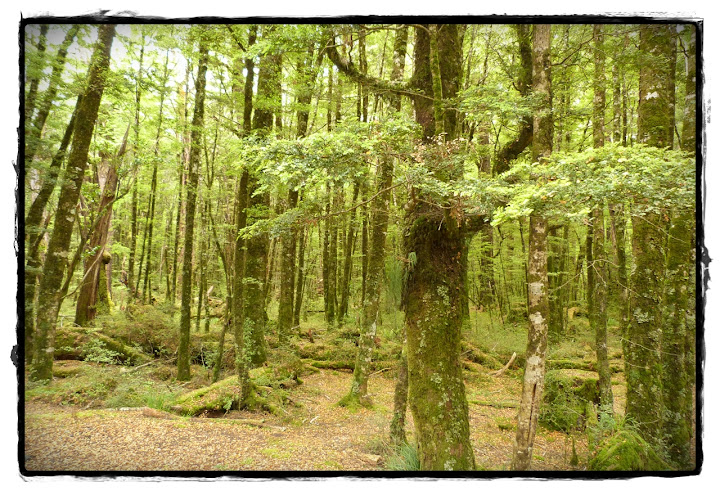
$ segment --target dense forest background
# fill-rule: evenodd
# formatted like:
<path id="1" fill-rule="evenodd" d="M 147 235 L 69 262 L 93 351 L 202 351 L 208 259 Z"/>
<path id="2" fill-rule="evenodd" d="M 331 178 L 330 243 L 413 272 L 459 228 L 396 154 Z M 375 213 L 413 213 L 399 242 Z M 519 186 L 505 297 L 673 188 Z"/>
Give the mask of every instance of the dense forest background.
<path id="1" fill-rule="evenodd" d="M 698 37 L 694 24 L 474 24 L 48 25 L 29 23 L 25 28 L 24 141 L 24 360 L 26 364 L 26 401 L 93 407 L 145 407 L 167 415 L 216 416 L 265 413 L 284 422 L 303 421 L 299 391 L 327 371 L 351 370 L 334 410 L 385 415 L 373 453 L 405 470 L 532 469 L 544 465 L 533 453 L 535 438 L 565 438 L 561 469 L 624 470 L 692 469 L 696 466 L 695 413 L 696 75 Z M 486 460 L 473 407 L 501 410 L 492 430 L 513 434 L 500 461 Z M 391 389 L 386 407 L 372 381 L 383 377 Z"/>

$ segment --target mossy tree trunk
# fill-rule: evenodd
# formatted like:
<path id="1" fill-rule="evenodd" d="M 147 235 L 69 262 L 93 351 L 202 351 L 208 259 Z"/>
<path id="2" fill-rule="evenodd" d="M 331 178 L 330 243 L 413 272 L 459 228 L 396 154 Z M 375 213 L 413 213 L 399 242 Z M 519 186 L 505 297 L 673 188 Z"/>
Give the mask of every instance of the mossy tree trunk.
<path id="1" fill-rule="evenodd" d="M 404 294 L 405 319 L 407 339 L 408 379 L 408 400 L 414 419 L 421 470 L 474 470 L 475 462 L 469 435 L 468 407 L 459 356 L 462 321 L 462 282 L 464 278 L 462 254 L 465 237 L 460 225 L 449 210 L 418 202 L 409 207 L 406 217 L 405 249 L 409 262 Z M 433 93 L 432 64 L 431 32 L 436 35 L 440 77 L 450 77 L 442 87 L 443 98 L 450 100 L 455 97 L 459 81 L 459 71 L 462 61 L 457 25 L 446 24 L 429 29 L 427 25 L 415 28 L 415 67 L 414 78 L 418 87 L 428 93 Z M 425 139 L 430 141 L 434 136 L 436 107 L 424 97 L 414 97 L 416 121 L 422 126 Z M 449 139 L 455 138 L 454 118 L 446 118 L 441 114 L 444 120 L 442 126 Z M 440 173 L 445 179 L 452 179 L 457 168 Z"/>
<path id="2" fill-rule="evenodd" d="M 694 278 L 693 257 L 695 216 L 689 211 L 677 210 L 671 221 L 667 241 L 667 250 L 664 311 L 661 358 L 663 369 L 663 425 L 667 439 L 668 448 L 671 459 L 683 469 L 691 468 L 692 419 L 695 365 L 693 356 L 694 330 L 690 328 L 694 319 L 690 309 L 690 300 Z M 683 129 L 680 140 L 681 148 L 692 153 L 695 149 L 695 104 L 695 26 L 687 26 L 691 31 L 686 49 L 687 65 L 686 94 L 683 121 Z"/>
<path id="3" fill-rule="evenodd" d="M 42 240 L 46 233 L 46 229 L 43 225 L 43 217 L 49 200 L 54 191 L 60 171 L 63 162 L 74 131 L 75 123 L 82 97 L 80 96 L 77 101 L 73 113 L 66 129 L 59 147 L 52 160 L 47 174 L 36 197 L 33 201 L 25 218 L 26 242 L 27 246 L 24 284 L 25 312 L 25 356 L 28 363 L 32 362 L 33 350 L 33 342 L 35 327 L 35 312 L 38 277 L 42 270 L 42 264 L 40 246 Z"/>
<path id="4" fill-rule="evenodd" d="M 662 436 L 662 369 L 661 350 L 662 328 L 663 267 L 665 263 L 664 242 L 660 231 L 664 228 L 661 213 L 651 208 L 647 199 L 637 199 L 635 205 L 636 209 L 632 221 L 632 248 L 635 266 L 630 281 L 630 321 L 623 345 L 627 386 L 627 399 L 626 416 L 637 424 L 641 435 L 650 443 L 659 443 Z M 640 29 L 640 51 L 645 55 L 639 68 L 638 141 L 657 147 L 672 146 L 672 136 L 674 117 L 674 78 L 670 72 L 674 72 L 674 63 L 670 63 L 675 47 L 675 26 L 657 25 L 643 25 Z"/>
<path id="5" fill-rule="evenodd" d="M 599 379 L 600 401 L 601 411 L 613 414 L 613 396 L 611 382 L 611 375 L 608 358 L 607 333 L 607 286 L 609 282 L 609 270 L 605 246 L 604 205 L 597 205 L 591 213 L 591 228 L 588 232 L 587 250 L 588 314 L 591 328 L 595 333 L 597 368 Z M 593 130 L 593 142 L 595 149 L 604 146 L 606 137 L 605 132 L 606 85 L 605 64 L 604 27 L 596 23 L 593 27 L 594 69 Z"/>
<path id="6" fill-rule="evenodd" d="M 190 339 L 192 292 L 192 276 L 194 232 L 199 177 L 200 155 L 202 140 L 206 86 L 206 78 L 208 59 L 208 43 L 207 34 L 203 32 L 200 37 L 198 71 L 195 87 L 195 104 L 191 130 L 188 179 L 186 190 L 187 194 L 186 203 L 184 241 L 181 286 L 181 299 L 180 336 L 177 365 L 178 369 L 177 380 L 189 380 L 191 376 L 189 347 Z"/>
<path id="7" fill-rule="evenodd" d="M 527 470 L 531 468 L 533 447 L 544 383 L 549 311 L 549 299 L 547 271 L 547 220 L 534 212 L 530 217 L 528 259 L 528 308 L 529 326 L 522 394 L 518 415 L 517 431 L 512 462 L 512 470 Z M 533 33 L 533 90 L 542 100 L 542 110 L 535 112 L 533 126 L 532 161 L 541 161 L 549 156 L 552 151 L 553 131 L 550 52 L 551 40 L 551 25 L 535 25 Z"/>
<path id="8" fill-rule="evenodd" d="M 264 288 L 268 274 L 269 239 L 265 232 L 246 239 L 245 244 L 243 327 L 243 356 L 251 367 L 258 366 L 265 362 L 267 358 L 265 335 L 267 319 Z M 252 123 L 252 129 L 262 136 L 269 137 L 273 127 L 274 115 L 280 110 L 281 98 L 280 78 L 282 59 L 280 54 L 267 54 L 261 58 L 258 73 L 257 96 Z M 267 218 L 270 204 L 269 193 L 257 193 L 260 184 L 258 178 L 250 171 L 247 187 L 248 210 L 252 210 L 253 221 Z M 269 37 L 273 30 L 270 25 L 265 28 L 264 36 Z M 248 219 L 248 226 L 252 224 Z"/>
<path id="9" fill-rule="evenodd" d="M 694 386 L 688 369 L 694 366 L 685 360 L 691 354 L 686 352 L 687 324 L 691 314 L 688 310 L 689 287 L 693 279 L 692 242 L 694 221 L 691 213 L 680 212 L 673 218 L 669 232 L 666 271 L 666 284 L 664 316 L 661 344 L 662 348 L 663 425 L 670 456 L 674 462 L 685 468 L 690 465 L 690 448 L 692 423 L 692 399 L 691 395 Z"/>
<path id="10" fill-rule="evenodd" d="M 683 150 L 688 151 L 694 151 L 696 140 L 696 63 L 696 27 L 688 24 L 685 28 L 690 30 L 689 37 L 686 48 L 685 47 L 687 72 L 686 71 L 685 98 L 683 112 L 683 124 L 680 145 Z"/>
<path id="11" fill-rule="evenodd" d="M 235 364 L 239 384 L 241 388 L 240 404 L 247 400 L 252 390 L 249 373 L 250 363 L 246 356 L 245 341 L 244 316 L 245 287 L 244 282 L 246 257 L 245 252 L 245 239 L 239 235 L 247 224 L 248 190 L 249 172 L 247 168 L 242 168 L 236 191 L 236 205 L 235 219 L 233 269 L 231 306 L 229 310 L 232 321 L 236 357 Z M 252 129 L 253 91 L 254 84 L 255 64 L 253 57 L 247 57 L 244 61 L 246 73 L 243 95 L 243 133 L 248 136 Z M 248 47 L 256 43 L 258 29 L 257 25 L 249 25 L 248 30 Z"/>
<path id="12" fill-rule="evenodd" d="M 32 379 L 49 381 L 52 377 L 55 325 L 63 298 L 61 290 L 73 228 L 76 218 L 76 208 L 81 192 L 90 144 L 109 68 L 110 52 L 115 33 L 115 25 L 103 25 L 98 28 L 98 39 L 91 60 L 86 87 L 78 113 L 71 149 L 68 160 L 65 178 L 61 187 L 53 231 L 49 243 L 39 287 L 37 319 L 36 320 L 37 332 L 34 355 L 30 373 Z"/>

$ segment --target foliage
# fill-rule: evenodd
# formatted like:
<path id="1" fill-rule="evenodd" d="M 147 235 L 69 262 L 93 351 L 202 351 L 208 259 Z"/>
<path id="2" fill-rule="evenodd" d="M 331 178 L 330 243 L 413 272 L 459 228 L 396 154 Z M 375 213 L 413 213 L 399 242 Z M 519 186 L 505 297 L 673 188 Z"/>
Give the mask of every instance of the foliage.
<path id="1" fill-rule="evenodd" d="M 588 469 L 596 471 L 655 471 L 670 470 L 671 467 L 651 445 L 643 439 L 635 428 L 623 419 L 616 419 L 607 412 L 603 411 L 600 415 L 599 423 L 588 427 L 591 455 L 588 462 Z"/>
<path id="2" fill-rule="evenodd" d="M 84 361 L 106 364 L 119 364 L 120 360 L 121 354 L 108 348 L 102 340 L 96 338 L 92 338 L 82 347 L 83 357 Z"/>
<path id="3" fill-rule="evenodd" d="M 385 468 L 392 471 L 420 471 L 420 466 L 417 447 L 413 443 L 403 442 L 394 449 L 386 459 Z"/>

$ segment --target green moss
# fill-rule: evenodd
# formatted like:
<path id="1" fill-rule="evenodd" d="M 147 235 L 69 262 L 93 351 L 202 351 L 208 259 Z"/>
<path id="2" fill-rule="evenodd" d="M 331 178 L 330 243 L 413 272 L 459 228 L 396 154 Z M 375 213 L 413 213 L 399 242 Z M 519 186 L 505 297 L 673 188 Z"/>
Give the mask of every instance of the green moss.
<path id="1" fill-rule="evenodd" d="M 172 408 L 175 412 L 189 416 L 194 416 L 200 414 L 205 411 L 227 411 L 238 407 L 240 391 L 237 376 L 232 376 L 213 384 L 184 394 L 177 398 Z"/>
<path id="2" fill-rule="evenodd" d="M 595 456 L 591 458 L 588 464 L 588 470 L 605 471 L 651 471 L 672 470 L 669 466 L 657 453 L 637 432 L 627 429 L 622 429 L 603 442 Z"/>
<path id="3" fill-rule="evenodd" d="M 560 370 L 552 370 L 547 372 L 545 380 L 545 386 L 542 406 L 538 421 L 544 427 L 548 429 L 569 432 L 583 429 L 588 419 L 593 412 L 593 405 L 599 403 L 598 378 L 585 378 L 574 375 L 569 375 Z"/>

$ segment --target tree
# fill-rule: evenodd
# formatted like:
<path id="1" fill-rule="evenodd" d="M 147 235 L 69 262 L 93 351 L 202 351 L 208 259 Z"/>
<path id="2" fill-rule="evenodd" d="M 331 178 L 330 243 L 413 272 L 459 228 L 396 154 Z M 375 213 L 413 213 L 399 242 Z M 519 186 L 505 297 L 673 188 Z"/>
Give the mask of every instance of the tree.
<path id="1" fill-rule="evenodd" d="M 512 464 L 513 470 L 527 470 L 531 467 L 533 446 L 544 384 L 549 309 L 547 267 L 547 220 L 538 214 L 532 213 L 530 217 L 530 232 L 528 254 L 528 316 L 530 321 L 522 392 Z M 533 89 L 542 99 L 542 109 L 534 115 L 532 153 L 533 161 L 543 162 L 551 154 L 553 138 L 551 69 L 550 61 L 551 25 L 535 25 L 533 32 Z"/>
<path id="2" fill-rule="evenodd" d="M 200 155 L 205 107 L 206 85 L 206 77 L 209 47 L 206 33 L 202 31 L 199 34 L 199 54 L 198 71 L 195 87 L 195 102 L 190 140 L 189 173 L 187 188 L 184 251 L 183 262 L 181 300 L 180 337 L 177 366 L 178 370 L 177 380 L 190 380 L 190 371 L 189 348 L 191 316 L 193 250 L 195 216 L 199 177 Z"/>
<path id="3" fill-rule="evenodd" d="M 659 442 L 662 431 L 662 405 L 658 399 L 658 394 L 662 394 L 662 370 L 661 355 L 662 319 L 661 315 L 662 295 L 662 273 L 661 268 L 664 263 L 664 241 L 659 232 L 662 228 L 662 215 L 657 211 L 644 211 L 648 204 L 648 198 L 639 198 L 634 206 L 641 208 L 632 216 L 632 248 L 635 265 L 630 281 L 630 320 L 623 345 L 628 392 L 626 413 L 627 417 L 636 423 L 643 437 L 653 443 Z M 674 70 L 674 62 L 670 60 L 675 45 L 674 26 L 660 25 L 643 25 L 640 29 L 640 52 L 646 55 L 640 63 L 638 117 L 638 141 L 652 146 L 663 147 L 672 145 L 672 132 L 667 128 L 673 128 L 674 112 L 673 100 L 674 86 L 669 72 Z"/>
<path id="4" fill-rule="evenodd" d="M 607 285 L 609 281 L 607 258 L 605 252 L 604 204 L 596 204 L 591 214 L 587 242 L 587 260 L 588 308 L 591 327 L 595 332 L 597 367 L 599 378 L 600 398 L 601 410 L 613 414 L 613 398 L 611 382 L 611 374 L 608 359 L 607 334 Z M 597 24 L 593 26 L 594 50 L 594 64 L 593 139 L 595 149 L 605 145 L 605 109 L 606 97 L 604 31 L 602 25 Z"/>
<path id="5" fill-rule="evenodd" d="M 76 208 L 84 178 L 89 147 L 103 92 L 110 60 L 110 51 L 115 34 L 115 25 L 103 25 L 98 28 L 98 41 L 94 49 L 87 78 L 87 83 L 78 113 L 64 181 L 61 187 L 55 219 L 55 224 L 50 240 L 40 282 L 37 321 L 37 337 L 35 341 L 35 352 L 30 372 L 33 379 L 49 381 L 52 377 L 55 325 L 62 300 L 60 289 L 65 269 L 64 262 L 68 255 L 73 226 L 76 218 Z"/>
<path id="6" fill-rule="evenodd" d="M 474 468 L 474 457 L 469 438 L 468 410 L 459 357 L 462 320 L 462 302 L 460 285 L 464 277 L 462 266 L 463 235 L 462 224 L 448 207 L 429 205 L 421 201 L 411 202 L 406 215 L 405 249 L 409 270 L 404 288 L 404 304 L 407 340 L 409 403 L 413 415 L 418 442 L 420 465 L 422 470 L 457 470 Z M 433 76 L 440 76 L 443 99 L 450 101 L 456 94 L 462 57 L 456 25 L 446 24 L 432 27 L 426 25 L 415 27 L 414 78 L 417 88 L 427 93 L 438 93 L 437 79 L 433 89 Z M 421 125 L 425 141 L 430 142 L 434 137 L 443 138 L 434 132 L 440 123 L 435 121 L 437 107 L 425 97 L 417 95 L 413 97 L 417 122 Z M 460 170 L 445 162 L 444 149 L 438 147 L 440 165 L 437 171 L 441 178 L 452 180 Z M 453 118 L 443 119 L 442 127 L 450 141 L 456 136 Z M 438 50 L 435 71 L 432 66 L 431 36 Z"/>
<path id="7" fill-rule="evenodd" d="M 118 151 L 114 157 L 105 153 L 101 154 L 103 158 L 104 176 L 100 178 L 102 191 L 100 200 L 97 209 L 98 218 L 93 229 L 87 233 L 92 234 L 88 244 L 91 254 L 85 259 L 83 279 L 81 283 L 76 306 L 75 323 L 83 327 L 97 315 L 96 303 L 101 289 L 107 290 L 107 283 L 101 282 L 101 271 L 109 261 L 107 259 L 110 254 L 106 249 L 112 214 L 112 207 L 116 197 L 118 180 L 118 170 L 122 157 L 125 153 L 129 126 Z"/>

